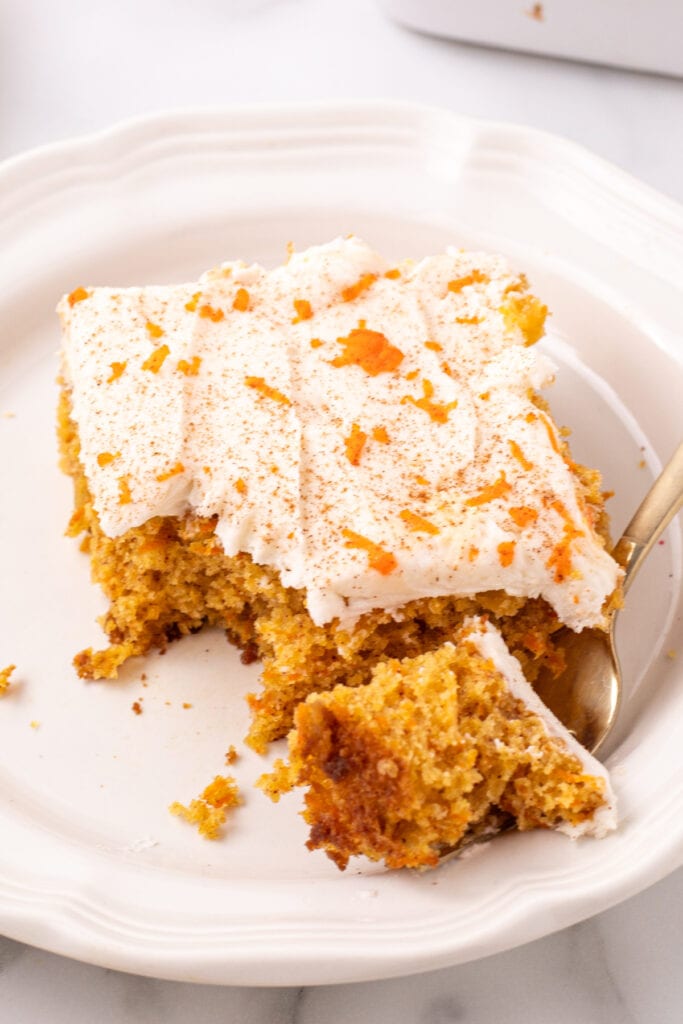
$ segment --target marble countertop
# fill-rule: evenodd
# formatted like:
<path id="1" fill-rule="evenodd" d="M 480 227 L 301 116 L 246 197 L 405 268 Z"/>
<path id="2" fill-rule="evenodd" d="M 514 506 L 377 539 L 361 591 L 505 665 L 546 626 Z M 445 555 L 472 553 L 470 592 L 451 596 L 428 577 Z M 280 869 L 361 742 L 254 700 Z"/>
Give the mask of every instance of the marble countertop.
<path id="1" fill-rule="evenodd" d="M 119 119 L 164 108 L 280 100 L 368 97 L 408 99 L 442 106 L 466 114 L 527 124 L 572 138 L 674 198 L 683 201 L 683 81 L 478 48 L 413 34 L 388 21 L 371 0 L 194 0 L 122 0 L 109 6 L 69 0 L 56 4 L 27 0 L 23 4 L 3 5 L 0 26 L 0 159 L 64 137 L 100 129 Z M 680 1020 L 683 1004 L 682 939 L 678 909 L 683 901 L 683 869 L 645 892 L 590 920 L 536 942 L 475 963 L 400 980 L 308 989 L 213 988 L 139 978 L 73 962 L 0 937 L 0 1019 L 8 1024 L 104 1024 L 250 1021 L 256 1024 L 306 1024 L 360 1022 L 403 1024 L 488 1024 L 492 1021 L 568 1024 L 659 1024 Z"/>

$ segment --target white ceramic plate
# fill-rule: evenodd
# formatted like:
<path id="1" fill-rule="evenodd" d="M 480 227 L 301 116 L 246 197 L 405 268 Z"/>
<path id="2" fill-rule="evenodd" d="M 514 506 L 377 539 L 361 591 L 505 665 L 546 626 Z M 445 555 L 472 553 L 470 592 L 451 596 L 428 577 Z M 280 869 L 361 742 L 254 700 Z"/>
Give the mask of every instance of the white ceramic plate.
<path id="1" fill-rule="evenodd" d="M 445 113 L 399 104 L 226 110 L 164 115 L 29 154 L 0 168 L 0 494 L 0 665 L 17 662 L 16 682 L 0 705 L 0 927 L 6 934 L 58 952 L 124 970 L 178 979 L 263 985 L 320 983 L 398 975 L 481 957 L 569 925 L 642 889 L 681 863 L 683 851 L 683 694 L 680 591 L 681 561 L 679 527 L 672 527 L 634 587 L 621 627 L 628 695 L 609 759 L 621 805 L 621 828 L 608 840 L 573 844 L 557 834 L 510 835 L 432 873 L 391 873 L 360 861 L 342 875 L 323 855 L 304 851 L 305 830 L 294 795 L 275 806 L 249 785 L 266 765 L 248 750 L 234 768 L 247 798 L 224 842 L 208 843 L 166 811 L 172 799 L 189 800 L 223 767 L 223 752 L 245 734 L 247 716 L 242 694 L 257 684 L 257 668 L 245 668 L 219 634 L 197 635 L 126 669 L 116 684 L 84 684 L 70 666 L 74 652 L 101 639 L 95 620 L 104 603 L 89 581 L 88 560 L 62 533 L 70 511 L 70 483 L 57 471 L 54 437 L 58 334 L 53 308 L 59 296 L 79 283 L 120 285 L 187 280 L 225 257 L 279 262 L 290 239 L 298 248 L 353 230 L 392 257 L 419 256 L 451 244 L 502 250 L 513 258 L 554 311 L 552 349 L 562 368 L 552 401 L 558 420 L 572 424 L 576 456 L 603 469 L 617 532 L 682 433 L 683 214 L 680 208 L 569 143 L 525 129 L 474 122 Z M 133 715 L 131 704 L 144 696 L 142 716 Z"/>

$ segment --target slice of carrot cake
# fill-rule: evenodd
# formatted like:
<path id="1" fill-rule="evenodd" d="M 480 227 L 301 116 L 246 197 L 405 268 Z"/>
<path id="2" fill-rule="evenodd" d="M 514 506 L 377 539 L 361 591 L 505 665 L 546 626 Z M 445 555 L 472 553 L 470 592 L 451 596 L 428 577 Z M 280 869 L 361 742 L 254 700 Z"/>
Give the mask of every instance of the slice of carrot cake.
<path id="1" fill-rule="evenodd" d="M 608 606 L 619 586 L 620 570 L 605 549 L 605 521 L 599 473 L 576 466 L 539 393 L 555 373 L 551 361 L 532 347 L 542 334 L 546 309 L 501 256 L 454 252 L 393 266 L 353 236 L 296 254 L 275 270 L 229 262 L 189 285 L 139 288 L 77 288 L 59 303 L 63 340 L 59 430 L 64 468 L 75 480 L 75 509 L 68 532 L 85 532 L 94 575 L 111 602 L 102 624 L 111 643 L 102 651 L 85 650 L 75 660 L 84 678 L 114 677 L 122 662 L 208 624 L 222 627 L 248 659 L 263 659 L 262 690 L 249 698 L 254 716 L 250 741 L 257 750 L 288 732 L 296 705 L 313 692 L 368 683 L 374 666 L 388 658 L 410 658 L 441 648 L 467 616 L 486 613 L 530 677 L 556 659 L 552 636 L 562 623 L 576 630 L 605 624 Z"/>
<path id="2" fill-rule="evenodd" d="M 354 854 L 385 861 L 389 868 L 435 866 L 441 854 L 506 818 L 522 830 L 538 827 L 556 829 L 574 836 L 602 836 L 615 826 L 615 803 L 606 771 L 546 709 L 523 676 L 518 661 L 510 655 L 499 632 L 480 618 L 468 620 L 454 639 L 437 650 L 410 659 L 385 661 L 375 666 L 370 684 L 360 689 L 338 685 L 331 692 L 311 695 L 295 711 L 295 727 L 289 735 L 289 763 L 280 762 L 258 783 L 275 800 L 296 785 L 306 787 L 304 817 L 310 828 L 309 849 L 324 849 L 342 870 Z"/>

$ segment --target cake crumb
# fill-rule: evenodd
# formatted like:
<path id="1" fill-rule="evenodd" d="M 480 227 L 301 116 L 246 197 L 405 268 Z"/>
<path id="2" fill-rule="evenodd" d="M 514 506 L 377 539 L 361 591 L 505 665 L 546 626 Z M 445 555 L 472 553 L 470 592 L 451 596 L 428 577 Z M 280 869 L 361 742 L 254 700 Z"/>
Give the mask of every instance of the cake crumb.
<path id="1" fill-rule="evenodd" d="M 235 763 L 239 757 L 239 755 L 234 745 L 230 745 L 225 755 L 225 762 L 227 765 L 231 765 Z"/>
<path id="2" fill-rule="evenodd" d="M 140 715 L 143 713 L 143 709 L 141 705 L 140 701 L 135 701 L 131 706 L 131 708 L 136 715 Z"/>
<path id="3" fill-rule="evenodd" d="M 221 826 L 225 823 L 229 811 L 242 803 L 236 780 L 230 776 L 218 776 L 204 789 L 199 798 L 193 799 L 188 807 L 176 801 L 170 805 L 169 810 L 172 814 L 181 817 L 189 823 L 197 826 L 199 834 L 212 841 L 219 837 Z"/>
<path id="4" fill-rule="evenodd" d="M 10 680 L 12 675 L 16 668 L 16 665 L 11 664 L 0 670 L 0 698 L 6 693 L 10 686 Z"/>
<path id="5" fill-rule="evenodd" d="M 671 660 L 675 660 L 677 656 L 677 651 L 674 649 L 669 649 L 666 653 L 666 657 Z"/>
<path id="6" fill-rule="evenodd" d="M 182 704 L 182 708 L 185 709 L 190 709 L 193 707 L 192 703 L 187 702 L 183 702 Z"/>
<path id="7" fill-rule="evenodd" d="M 534 3 L 531 8 L 525 11 L 525 14 L 532 19 L 542 23 L 545 19 L 543 4 L 539 3 Z"/>
<path id="8" fill-rule="evenodd" d="M 642 469 L 646 468 L 646 462 L 644 459 L 640 459 L 638 463 L 638 468 Z"/>

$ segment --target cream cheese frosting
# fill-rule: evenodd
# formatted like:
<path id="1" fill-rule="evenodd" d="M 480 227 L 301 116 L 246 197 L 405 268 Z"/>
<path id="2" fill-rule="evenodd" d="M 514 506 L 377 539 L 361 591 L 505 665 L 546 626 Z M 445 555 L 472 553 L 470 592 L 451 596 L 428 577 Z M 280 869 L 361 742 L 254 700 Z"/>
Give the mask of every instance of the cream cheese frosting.
<path id="1" fill-rule="evenodd" d="M 616 798 L 612 788 L 607 769 L 587 751 L 543 703 L 523 675 L 519 662 L 509 651 L 500 632 L 483 619 L 475 617 L 464 621 L 461 637 L 473 645 L 481 656 L 490 662 L 503 678 L 508 689 L 528 710 L 542 721 L 549 736 L 561 740 L 567 750 L 579 760 L 585 773 L 604 780 L 604 804 L 598 808 L 592 818 L 576 826 L 564 821 L 557 829 L 575 839 L 585 835 L 601 838 L 617 827 Z"/>
<path id="2" fill-rule="evenodd" d="M 194 514 L 217 517 L 216 533 L 228 555 L 244 552 L 279 571 L 284 584 L 304 589 L 313 622 L 349 624 L 377 606 L 396 612 L 414 598 L 503 590 L 514 596 L 545 598 L 565 624 L 576 630 L 604 623 L 604 602 L 617 586 L 621 572 L 596 534 L 551 419 L 533 402 L 533 391 L 551 383 L 556 368 L 549 359 L 528 346 L 513 314 L 525 309 L 526 283 L 499 255 L 451 252 L 394 268 L 362 241 L 351 236 L 295 254 L 274 271 L 233 261 L 207 273 L 196 283 L 169 287 L 76 289 L 58 305 L 63 328 L 63 370 L 80 439 L 82 461 L 103 531 L 114 538 L 155 516 Z"/>

